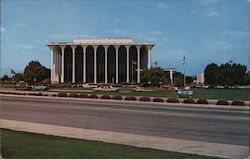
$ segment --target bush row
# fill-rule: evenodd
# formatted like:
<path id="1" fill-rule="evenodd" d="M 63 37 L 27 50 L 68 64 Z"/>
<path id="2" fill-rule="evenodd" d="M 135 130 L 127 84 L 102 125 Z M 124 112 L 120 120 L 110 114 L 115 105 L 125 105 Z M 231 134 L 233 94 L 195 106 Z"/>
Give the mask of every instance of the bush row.
<path id="1" fill-rule="evenodd" d="M 98 95 L 94 94 L 78 93 L 70 92 L 72 93 L 61 92 L 57 94 L 52 94 L 53 97 L 65 97 L 84 98 L 88 98 L 97 99 L 99 98 Z M 140 101 L 151 102 L 149 101 L 158 102 L 164 102 L 164 99 L 160 98 L 156 98 L 158 97 L 152 99 L 149 97 L 141 97 L 137 99 L 135 96 L 126 96 L 124 99 L 128 101 Z M 4 92 L 0 91 L 0 94 L 7 94 L 22 95 L 41 96 L 49 96 L 48 94 L 40 93 L 27 93 L 9 92 Z M 205 99 L 199 99 L 196 101 L 193 99 L 187 98 L 189 99 L 184 99 L 183 103 L 190 104 L 208 104 L 208 101 Z M 106 95 L 102 95 L 101 94 L 100 99 L 108 99 L 119 100 L 123 100 L 122 96 L 114 96 Z M 238 106 L 243 106 L 247 105 L 243 102 L 245 101 L 238 100 L 234 100 L 231 104 L 231 105 Z M 226 100 L 218 100 L 216 103 L 216 105 L 230 105 L 230 103 Z M 166 102 L 171 103 L 180 103 L 179 99 L 175 98 L 168 98 L 166 101 Z"/>

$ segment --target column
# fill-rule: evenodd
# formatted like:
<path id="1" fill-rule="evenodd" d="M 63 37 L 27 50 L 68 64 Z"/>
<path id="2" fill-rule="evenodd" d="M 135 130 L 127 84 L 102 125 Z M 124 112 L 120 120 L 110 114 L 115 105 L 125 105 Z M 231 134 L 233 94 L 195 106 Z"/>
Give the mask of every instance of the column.
<path id="1" fill-rule="evenodd" d="M 174 70 L 170 69 L 170 76 L 171 84 L 173 84 L 173 71 Z"/>
<path id="2" fill-rule="evenodd" d="M 108 60 L 107 56 L 108 46 L 104 46 L 105 52 L 105 84 L 109 83 L 108 82 Z"/>
<path id="3" fill-rule="evenodd" d="M 64 83 L 64 53 L 65 55 L 64 49 L 65 51 L 65 46 L 60 46 L 62 54 L 62 60 L 61 65 L 62 63 L 61 67 L 62 71 L 61 72 L 61 82 Z"/>
<path id="4" fill-rule="evenodd" d="M 152 49 L 148 48 L 148 69 L 152 68 L 151 67 L 150 60 L 151 62 L 151 50 Z"/>
<path id="5" fill-rule="evenodd" d="M 82 46 L 83 52 L 83 83 L 86 83 L 86 47 L 88 46 Z"/>
<path id="6" fill-rule="evenodd" d="M 53 75 L 54 75 L 53 70 L 54 70 L 53 67 L 53 46 L 48 46 L 50 47 L 51 55 L 51 84 L 52 84 L 54 80 Z"/>
<path id="7" fill-rule="evenodd" d="M 137 50 L 137 83 L 140 83 L 140 46 L 136 46 Z"/>
<path id="8" fill-rule="evenodd" d="M 126 47 L 127 59 L 127 83 L 129 83 L 129 47 L 131 46 L 124 46 Z"/>
<path id="9" fill-rule="evenodd" d="M 75 46 L 71 46 L 72 50 L 72 83 L 75 83 L 75 49 L 76 47 Z"/>
<path id="10" fill-rule="evenodd" d="M 119 76 L 118 72 L 119 68 L 118 70 L 119 62 L 118 64 L 119 60 L 118 62 L 118 56 L 119 46 L 115 46 L 116 54 L 116 83 L 120 82 L 119 81 Z"/>
<path id="11" fill-rule="evenodd" d="M 97 52 L 97 46 L 93 46 L 94 50 L 94 84 L 98 83 L 97 82 L 97 54 L 96 56 Z"/>

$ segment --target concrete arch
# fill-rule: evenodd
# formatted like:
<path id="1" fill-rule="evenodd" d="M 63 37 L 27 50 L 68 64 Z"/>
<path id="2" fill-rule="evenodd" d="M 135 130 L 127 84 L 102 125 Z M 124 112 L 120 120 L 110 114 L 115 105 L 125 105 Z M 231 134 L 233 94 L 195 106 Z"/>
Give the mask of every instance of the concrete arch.
<path id="1" fill-rule="evenodd" d="M 119 83 L 126 83 L 127 75 L 127 52 L 125 46 L 120 46 L 118 50 L 118 63 L 119 63 L 118 67 L 118 71 Z"/>
<path id="2" fill-rule="evenodd" d="M 88 46 L 86 49 L 86 82 L 89 83 L 93 83 L 94 81 L 94 50 L 93 46 Z"/>
<path id="3" fill-rule="evenodd" d="M 72 48 L 70 46 L 66 46 L 64 52 L 65 55 L 63 56 L 65 56 L 64 61 L 64 82 L 67 83 L 72 83 L 72 63 L 73 57 Z"/>
<path id="4" fill-rule="evenodd" d="M 108 83 L 113 83 L 115 82 L 116 72 L 116 51 L 114 46 L 112 45 L 111 44 L 108 48 L 107 53 L 108 68 L 107 69 L 108 75 L 107 77 Z"/>
<path id="5" fill-rule="evenodd" d="M 77 46 L 75 50 L 75 83 L 83 83 L 83 48 L 81 46 Z"/>
<path id="6" fill-rule="evenodd" d="M 147 68 L 148 60 L 148 50 L 146 46 L 142 46 L 140 49 L 140 67 L 142 70 Z"/>
<path id="7" fill-rule="evenodd" d="M 96 55 L 97 57 L 97 83 L 104 83 L 105 81 L 105 50 L 103 46 L 98 46 Z"/>
<path id="8" fill-rule="evenodd" d="M 137 49 L 133 44 L 129 49 L 129 79 L 130 77 L 129 81 L 134 84 L 137 83 L 137 60 L 138 62 L 137 57 L 138 59 L 137 54 Z"/>

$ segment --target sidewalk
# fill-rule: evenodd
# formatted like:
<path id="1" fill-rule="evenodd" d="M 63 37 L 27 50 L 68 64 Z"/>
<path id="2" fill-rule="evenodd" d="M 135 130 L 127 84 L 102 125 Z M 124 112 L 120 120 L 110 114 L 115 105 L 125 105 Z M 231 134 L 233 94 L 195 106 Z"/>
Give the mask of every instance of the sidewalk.
<path id="1" fill-rule="evenodd" d="M 29 132 L 43 134 L 59 136 L 73 138 L 89 140 L 100 141 L 111 143 L 128 145 L 137 147 L 157 149 L 161 150 L 179 152 L 186 153 L 220 157 L 234 159 L 243 159 L 248 157 L 249 153 L 249 147 L 247 146 L 232 145 L 198 141 L 186 140 L 152 136 L 140 135 L 121 133 L 105 131 L 88 129 L 69 127 L 59 126 L 55 125 L 41 124 L 28 122 L 0 119 L 0 127 L 12 130 Z"/>

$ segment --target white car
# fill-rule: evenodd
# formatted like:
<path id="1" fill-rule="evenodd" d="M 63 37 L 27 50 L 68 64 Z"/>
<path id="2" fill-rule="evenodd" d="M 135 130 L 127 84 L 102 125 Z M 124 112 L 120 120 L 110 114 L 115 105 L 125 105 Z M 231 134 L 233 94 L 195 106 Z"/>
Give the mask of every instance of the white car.
<path id="1" fill-rule="evenodd" d="M 110 86 L 100 86 L 102 87 L 94 88 L 93 91 L 98 91 L 101 92 L 99 91 L 108 92 L 115 92 L 119 91 L 119 88 L 117 88 Z"/>
<path id="2" fill-rule="evenodd" d="M 177 93 L 177 97 L 179 98 L 183 97 L 187 97 L 191 98 L 193 94 L 193 91 L 192 90 L 180 89 L 182 90 L 178 90 Z"/>

